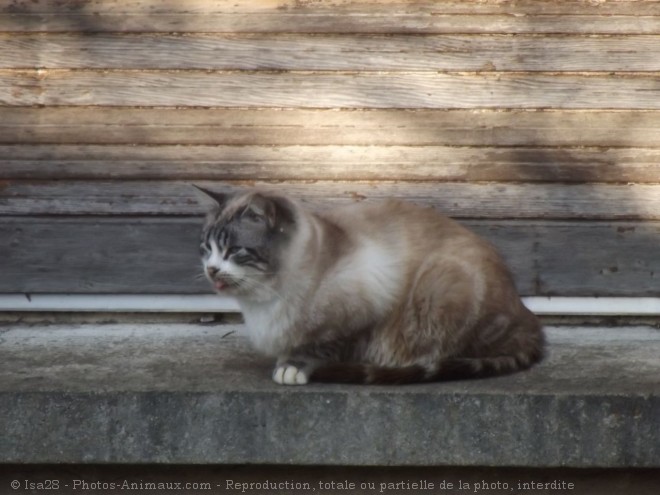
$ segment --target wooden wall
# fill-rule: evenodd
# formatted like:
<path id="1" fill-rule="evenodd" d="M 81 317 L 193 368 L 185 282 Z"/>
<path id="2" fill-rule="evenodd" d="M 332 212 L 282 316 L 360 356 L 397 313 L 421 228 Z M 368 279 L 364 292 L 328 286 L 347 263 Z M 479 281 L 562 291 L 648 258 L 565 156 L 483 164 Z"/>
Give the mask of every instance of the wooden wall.
<path id="1" fill-rule="evenodd" d="M 196 280 L 198 235 L 202 210 L 190 185 L 263 184 L 306 198 L 320 207 L 393 195 L 436 206 L 496 242 L 513 267 L 523 295 L 660 295 L 660 2 L 644 0 L 327 0 L 59 0 L 0 0 L 0 293 L 207 293 L 206 282 Z"/>

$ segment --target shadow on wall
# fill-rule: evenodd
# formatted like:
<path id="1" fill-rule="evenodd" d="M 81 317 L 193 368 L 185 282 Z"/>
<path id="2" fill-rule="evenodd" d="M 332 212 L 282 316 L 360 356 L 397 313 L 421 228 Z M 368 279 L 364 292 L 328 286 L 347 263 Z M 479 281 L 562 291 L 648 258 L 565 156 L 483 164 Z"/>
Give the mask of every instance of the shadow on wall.
<path id="1" fill-rule="evenodd" d="M 292 190 L 328 191 L 347 200 L 369 194 L 365 185 L 315 183 L 316 179 L 384 181 L 398 178 L 410 181 L 402 186 L 389 183 L 386 189 L 405 196 L 414 191 L 432 191 L 433 184 L 456 184 L 457 191 L 465 183 L 475 184 L 473 197 L 463 200 L 473 209 L 463 214 L 447 198 L 429 193 L 425 199 L 469 221 L 481 232 L 498 240 L 503 251 L 525 258 L 518 270 L 535 273 L 524 289 L 527 294 L 601 295 L 660 295 L 657 261 L 653 259 L 654 246 L 660 245 L 660 225 L 649 207 L 657 193 L 642 186 L 626 186 L 627 182 L 658 182 L 656 161 L 629 174 L 627 168 L 640 163 L 633 153 L 647 153 L 646 146 L 633 134 L 640 114 L 630 111 L 561 110 L 581 93 L 567 94 L 554 110 L 541 109 L 544 102 L 532 106 L 524 96 L 497 109 L 470 108 L 469 101 L 450 111 L 440 105 L 434 82 L 450 74 L 454 82 L 485 80 L 499 85 L 498 78 L 511 74 L 495 71 L 501 61 L 493 60 L 480 71 L 457 75 L 430 67 L 423 75 L 431 84 L 426 93 L 411 94 L 406 71 L 393 71 L 389 86 L 350 84 L 356 73 L 335 72 L 336 80 L 327 90 L 352 101 L 345 106 L 376 106 L 385 110 L 314 110 L 317 119 L 342 113 L 341 133 L 323 128 L 323 122 L 314 125 L 328 140 L 313 143 L 314 147 L 336 144 L 326 162 L 286 162 L 295 173 L 305 173 L 309 183 L 283 183 Z M 104 68 L 120 63 L 122 52 L 109 61 L 103 41 L 119 34 L 99 34 L 123 19 L 121 30 L 139 32 L 138 22 L 149 21 L 141 28 L 180 33 L 193 29 L 188 16 L 166 16 L 153 10 L 160 2 L 141 2 L 144 16 L 121 16 L 121 6 L 87 1 L 51 3 L 16 1 L 3 11 L 19 16 L 22 30 L 75 32 L 91 41 L 57 54 L 71 68 Z M 221 149 L 223 155 L 204 164 L 208 174 L 185 170 L 177 179 L 205 179 L 238 181 L 236 171 L 251 165 L 254 181 L 283 179 L 271 171 L 276 162 L 282 175 L 285 167 L 273 153 L 277 133 L 269 143 L 252 127 L 254 134 L 244 131 L 241 144 L 256 142 L 262 146 Z M 130 178 L 169 179 L 148 186 L 152 210 L 137 213 L 171 215 L 190 214 L 195 205 L 186 204 L 189 186 L 171 181 L 172 176 L 152 172 L 170 159 L 141 158 L 145 176 L 132 174 Z M 327 73 L 313 72 L 293 80 L 286 68 L 280 73 L 262 70 L 257 58 L 253 70 L 243 73 L 245 82 L 267 73 L 279 91 L 291 81 L 305 85 L 305 78 L 328 77 Z M 113 180 L 126 180 L 124 196 L 101 199 L 95 209 L 139 196 L 138 183 L 130 184 L 119 163 Z M 291 152 L 300 153 L 300 160 L 324 160 L 321 152 L 311 147 L 303 153 L 297 145 L 310 138 L 303 121 L 300 136 L 290 137 Z M 348 33 L 375 30 L 366 16 L 341 18 L 342 30 Z M 174 50 L 203 49 L 201 38 L 166 35 Z M 616 120 L 609 134 L 582 143 L 579 136 L 590 136 L 589 126 L 601 126 L 600 118 Z M 155 144 L 147 126 L 134 126 L 125 144 Z M 288 13 L 257 17 L 265 21 L 258 30 L 277 33 Z M 46 51 L 48 36 L 37 41 L 36 65 L 47 67 L 52 55 Z M 186 157 L 179 147 L 175 152 L 182 163 L 192 156 L 193 166 L 215 150 L 200 151 L 198 146 Z M 220 92 L 227 84 L 222 73 L 199 71 Z M 241 32 L 256 21 L 236 15 L 229 31 Z M 392 135 L 382 132 L 376 141 L 361 126 L 382 123 Z M 391 110 L 399 104 L 397 94 L 409 99 L 414 109 Z M 533 13 L 528 13 L 526 32 L 539 32 Z M 155 59 L 149 69 L 160 70 L 172 61 Z M 66 15 L 57 20 L 47 14 L 49 8 L 61 13 L 65 7 Z M 48 72 L 32 76 L 38 90 L 40 78 L 48 78 Z M 511 37 L 514 52 L 523 37 Z M 353 125 L 362 136 L 359 140 L 350 135 Z M 145 44 L 154 41 L 150 34 L 140 35 Z M 347 152 L 347 142 L 356 149 L 357 157 Z M 360 74 L 377 81 L 378 72 Z M 450 128 L 452 119 L 459 121 L 459 131 Z M 608 94 L 603 94 L 602 108 L 608 108 Z M 301 51 L 299 58 L 319 56 Z M 304 101 L 302 105 L 314 109 L 314 102 Z M 273 88 L 261 87 L 266 97 Z M 415 32 L 415 28 L 404 27 L 402 32 Z M 423 44 L 427 37 L 414 35 Z M 143 152 L 127 149 L 127 155 Z M 493 216 L 495 205 L 502 213 Z M 323 70 L 323 59 L 315 59 Z M 213 138 L 212 146 L 224 138 Z M 34 125 L 40 124 L 36 111 Z M 95 179 L 81 174 L 76 178 Z M 314 30 L 324 32 L 320 24 Z"/>

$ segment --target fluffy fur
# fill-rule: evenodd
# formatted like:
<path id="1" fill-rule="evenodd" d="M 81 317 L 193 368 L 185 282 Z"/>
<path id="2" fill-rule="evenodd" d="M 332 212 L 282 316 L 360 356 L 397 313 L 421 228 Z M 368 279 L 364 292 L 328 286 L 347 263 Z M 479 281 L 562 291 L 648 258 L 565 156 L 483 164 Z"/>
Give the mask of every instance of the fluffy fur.
<path id="1" fill-rule="evenodd" d="M 251 341 L 258 350 L 277 359 L 273 379 L 280 384 L 293 385 L 316 381 L 358 383 L 407 383 L 500 375 L 528 368 L 542 358 L 544 338 L 537 318 L 523 305 L 515 289 L 511 274 L 492 245 L 438 212 L 401 201 L 366 202 L 318 213 L 310 212 L 292 199 L 272 192 L 256 191 L 227 195 L 202 190 L 216 202 L 202 234 L 202 255 L 205 273 L 218 292 L 234 296 L 240 304 Z"/>

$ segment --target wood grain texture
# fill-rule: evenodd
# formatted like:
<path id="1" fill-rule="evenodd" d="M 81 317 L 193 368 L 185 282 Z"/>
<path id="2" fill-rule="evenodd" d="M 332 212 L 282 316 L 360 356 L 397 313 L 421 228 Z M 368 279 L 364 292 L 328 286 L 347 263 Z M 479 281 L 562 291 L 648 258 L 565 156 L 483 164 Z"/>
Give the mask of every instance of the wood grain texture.
<path id="1" fill-rule="evenodd" d="M 555 0 L 424 0 L 337 0 L 330 2 L 320 2 L 316 0 L 244 0 L 240 2 L 232 0 L 132 0 L 47 0 L 3 0 L 0 4 L 0 12 L 14 14 L 21 13 L 64 14 L 82 12 L 92 15 L 131 13 L 154 14 L 172 13 L 177 14 L 204 14 L 221 12 L 232 13 L 273 13 L 293 11 L 300 12 L 333 12 L 339 15 L 349 12 L 368 13 L 384 9 L 391 11 L 418 12 L 432 14 L 444 13 L 513 14 L 565 15 L 572 14 L 608 15 L 617 14 L 632 16 L 637 15 L 660 15 L 660 7 L 655 0 L 563 0 L 559 3 Z"/>
<path id="2" fill-rule="evenodd" d="M 660 185 L 548 184 L 504 184 L 478 183 L 319 181 L 265 183 L 251 180 L 232 184 L 248 186 L 268 187 L 301 199 L 318 208 L 330 208 L 355 201 L 394 198 L 406 199 L 424 205 L 434 206 L 448 215 L 461 218 L 525 219 L 580 219 L 653 220 L 660 219 Z M 206 211 L 190 183 L 170 181 L 57 181 L 49 182 L 5 181 L 0 189 L 0 215 L 198 215 Z M 225 189 L 227 185 L 199 181 L 202 186 Z"/>
<path id="3" fill-rule="evenodd" d="M 46 35 L 22 33 L 0 35 L 0 69 L 23 68 L 88 69 L 191 69 L 246 70 L 435 71 L 660 71 L 660 36 L 475 36 L 457 35 L 449 36 L 357 35 L 336 36 L 282 35 L 222 35 L 200 34 L 183 35 L 157 34 L 98 34 L 93 36 L 71 33 Z"/>
<path id="4" fill-rule="evenodd" d="M 603 229 L 603 225 L 592 224 L 580 222 L 576 225 L 557 224 L 552 232 L 552 240 L 539 247 L 538 263 L 540 267 L 537 282 L 537 289 L 541 294 L 566 296 L 599 295 L 601 290 L 611 290 L 613 294 L 634 296 L 653 295 L 660 295 L 660 239 L 657 223 L 631 224 L 611 224 Z M 552 269 L 565 264 L 571 264 L 571 274 L 561 268 L 556 272 Z M 604 289 L 608 282 L 612 285 L 622 284 L 621 288 Z M 633 272 L 641 276 L 636 277 Z"/>
<path id="5" fill-rule="evenodd" d="M 194 181 L 208 187 L 267 186 L 303 199 L 313 208 L 325 209 L 352 202 L 396 197 L 435 207 L 464 221 L 503 250 L 524 295 L 660 295 L 660 2 L 653 0 L 414 0 L 245 0 L 0 0 L 0 216 L 0 292 L 149 293 L 207 293 L 207 283 L 198 280 L 197 240 L 204 207 L 189 184 Z"/>
<path id="6" fill-rule="evenodd" d="M 94 1 L 78 0 L 49 1 L 13 0 L 0 5 L 0 31 L 17 32 L 29 31 L 138 32 L 227 32 L 406 33 L 572 33 L 660 33 L 660 15 L 657 3 L 650 1 L 618 1 L 614 2 L 566 1 L 558 2 L 549 0 L 517 2 L 487 1 L 417 1 L 413 3 L 402 1 L 341 1 L 337 2 L 259 1 L 226 2 L 202 1 L 161 1 L 147 0 L 120 2 L 109 0 Z"/>
<path id="7" fill-rule="evenodd" d="M 190 71 L 184 72 L 82 71 L 44 70 L 40 71 L 0 71 L 0 104 L 14 106 L 41 105 L 181 106 L 348 108 L 564 108 L 570 109 L 589 108 L 660 109 L 660 75 L 591 75 L 467 74 L 394 73 L 318 73 L 222 72 Z"/>
<path id="8" fill-rule="evenodd" d="M 0 292 L 93 293 L 201 293 L 208 289 L 208 285 L 196 276 L 201 273 L 198 248 L 202 220 L 156 219 L 143 220 L 125 219 L 71 219 L 45 220 L 25 218 L 21 219 L 0 219 L 0 282 Z"/>
<path id="9" fill-rule="evenodd" d="M 532 148 L 417 146 L 351 146 L 343 145 L 315 146 L 190 146 L 162 145 L 158 146 L 40 145 L 0 146 L 0 178 L 32 180 L 226 180 L 372 180 L 538 182 L 660 183 L 660 149 L 600 148 Z"/>
<path id="10" fill-rule="evenodd" d="M 206 282 L 199 279 L 198 241 L 201 219 L 126 218 L 82 219 L 0 218 L 0 293 L 207 293 L 209 289 Z M 515 274 L 518 287 L 523 295 L 625 296 L 656 296 L 660 294 L 660 269 L 656 249 L 660 242 L 660 223 L 641 223 L 512 221 L 470 221 L 464 223 L 470 228 L 492 241 L 504 255 Z M 48 257 L 33 247 L 48 245 Z"/>
<path id="11" fill-rule="evenodd" d="M 249 145 L 403 145 L 420 146 L 444 145 L 453 146 L 620 147 L 660 147 L 660 111 L 504 110 L 465 109 L 445 110 L 407 110 L 403 109 L 347 110 L 270 109 L 182 108 L 131 108 L 49 107 L 44 108 L 6 107 L 0 110 L 0 143 L 110 144 L 198 144 Z M 6 148 L 2 157 L 13 158 L 27 157 L 21 150 L 17 156 Z M 37 147 L 42 154 L 48 148 Z M 637 159 L 627 159 L 631 165 Z M 48 158 L 57 159 L 57 153 Z"/>
<path id="12" fill-rule="evenodd" d="M 660 15 L 550 15 L 430 14 L 395 12 L 382 9 L 372 13 L 348 13 L 341 15 L 331 12 L 233 14 L 218 13 L 168 14 L 107 14 L 103 15 L 79 13 L 57 14 L 0 14 L 0 32 L 83 32 L 87 33 L 110 32 L 142 33 L 146 32 L 263 33 L 299 33 L 446 34 L 499 34 L 503 33 L 518 34 L 660 34 Z"/>

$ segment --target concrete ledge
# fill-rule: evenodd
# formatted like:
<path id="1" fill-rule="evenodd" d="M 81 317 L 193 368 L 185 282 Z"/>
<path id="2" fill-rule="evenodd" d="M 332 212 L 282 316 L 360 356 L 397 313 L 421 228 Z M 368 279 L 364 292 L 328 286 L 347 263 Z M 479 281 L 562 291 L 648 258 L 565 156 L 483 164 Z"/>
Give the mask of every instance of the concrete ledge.
<path id="1" fill-rule="evenodd" d="M 543 364 L 530 371 L 512 376 L 487 380 L 387 388 L 377 387 L 312 385 L 298 388 L 283 388 L 269 381 L 271 362 L 255 357 L 234 332 L 240 327 L 170 324 L 108 325 L 0 326 L 0 463 L 120 463 L 344 465 L 586 467 L 660 467 L 660 330 L 643 327 L 617 328 L 549 328 L 550 356 Z"/>

